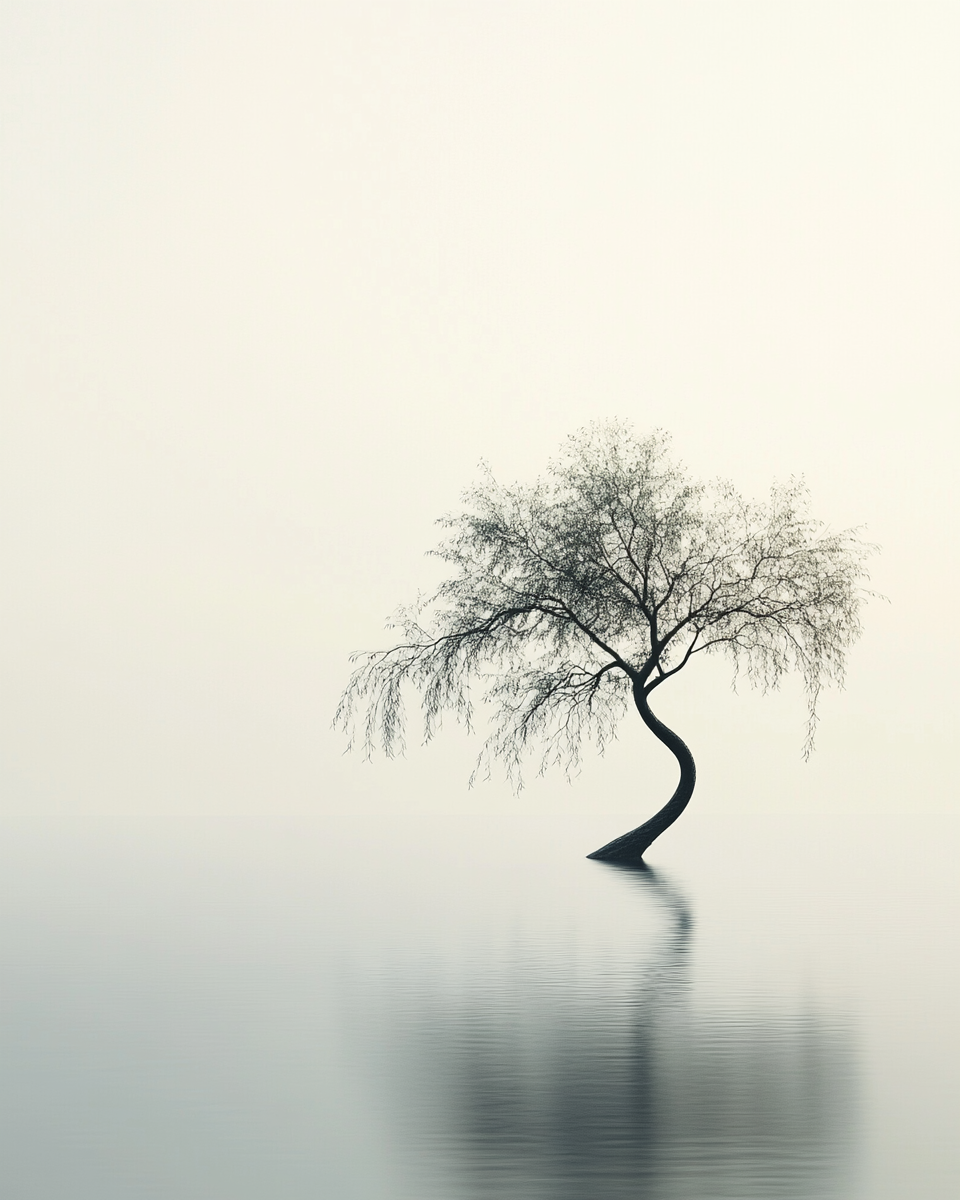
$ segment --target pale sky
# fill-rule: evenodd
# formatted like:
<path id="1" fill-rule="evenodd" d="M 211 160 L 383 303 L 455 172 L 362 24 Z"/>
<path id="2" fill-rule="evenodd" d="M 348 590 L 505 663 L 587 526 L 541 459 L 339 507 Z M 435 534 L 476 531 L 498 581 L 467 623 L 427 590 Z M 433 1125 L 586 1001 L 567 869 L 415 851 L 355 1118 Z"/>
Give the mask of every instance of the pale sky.
<path id="1" fill-rule="evenodd" d="M 656 698 L 699 760 L 698 803 L 717 811 L 960 809 L 954 770 L 960 670 L 957 448 L 960 353 L 960 9 L 956 4 L 730 3 L 96 3 L 0 3 L 2 162 L 2 705 L 0 779 L 6 810 L 58 813 L 375 809 L 502 810 L 517 803 L 504 781 L 465 789 L 476 746 L 454 731 L 400 763 L 365 765 L 328 726 L 354 650 L 385 645 L 384 618 L 436 579 L 434 519 L 455 506 L 483 458 L 505 479 L 534 477 L 567 434 L 598 417 L 671 430 L 678 456 L 699 476 L 725 475 L 756 497 L 775 479 L 804 474 L 818 515 L 836 527 L 863 523 L 884 552 L 873 564 L 874 585 L 891 600 L 869 606 L 844 692 L 826 697 L 815 759 L 800 762 L 805 712 L 798 682 L 773 698 L 731 693 L 725 666 L 697 663 Z M 572 787 L 558 774 L 531 785 L 518 804 L 541 812 L 609 807 L 647 816 L 668 794 L 674 766 L 636 719 L 603 762 L 589 760 Z"/>

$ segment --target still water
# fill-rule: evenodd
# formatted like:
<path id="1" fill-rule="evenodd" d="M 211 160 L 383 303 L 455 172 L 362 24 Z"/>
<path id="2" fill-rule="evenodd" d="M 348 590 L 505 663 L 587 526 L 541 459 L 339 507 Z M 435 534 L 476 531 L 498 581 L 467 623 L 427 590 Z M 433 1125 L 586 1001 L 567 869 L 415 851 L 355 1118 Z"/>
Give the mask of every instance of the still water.
<path id="1" fill-rule="evenodd" d="M 960 974 L 956 820 L 927 817 L 911 831 L 902 819 L 715 818 L 693 808 L 651 851 L 646 872 L 589 861 L 583 855 L 628 826 L 630 817 L 6 820 L 1 833 L 0 1194 L 13 1200 L 301 1200 L 606 1200 L 706 1200 L 755 1197 L 955 1200 L 960 1194 Z"/>

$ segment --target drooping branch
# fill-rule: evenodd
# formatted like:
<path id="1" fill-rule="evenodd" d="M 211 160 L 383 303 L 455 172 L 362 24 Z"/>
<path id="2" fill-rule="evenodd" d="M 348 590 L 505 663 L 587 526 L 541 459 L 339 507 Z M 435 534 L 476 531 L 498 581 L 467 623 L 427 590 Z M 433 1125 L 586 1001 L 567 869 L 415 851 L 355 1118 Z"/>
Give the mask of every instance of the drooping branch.
<path id="1" fill-rule="evenodd" d="M 804 676 L 809 709 L 808 736 L 815 729 L 817 699 L 825 682 L 841 682 L 846 653 L 859 634 L 865 559 L 871 550 L 853 530 L 832 535 L 808 515 L 806 491 L 796 480 L 772 489 L 766 504 L 746 503 L 728 483 L 707 486 L 692 482 L 669 459 L 664 435 L 637 440 L 626 426 L 616 423 L 582 432 L 542 480 L 529 487 L 499 485 L 490 474 L 466 495 L 465 511 L 443 518 L 447 538 L 435 552 L 449 572 L 433 597 L 399 617 L 400 645 L 361 657 L 336 714 L 351 740 L 360 733 L 368 753 L 378 744 L 390 755 L 404 748 L 403 692 L 420 692 L 425 740 L 432 738 L 445 711 L 471 726 L 478 703 L 490 729 L 481 760 L 500 759 L 519 782 L 520 760 L 539 742 L 541 767 L 555 763 L 576 766 L 583 736 L 593 736 L 600 747 L 612 735 L 631 688 L 640 685 L 645 696 L 682 670 L 700 653 L 723 653 L 757 685 L 774 687 L 787 670 L 798 669 Z"/>

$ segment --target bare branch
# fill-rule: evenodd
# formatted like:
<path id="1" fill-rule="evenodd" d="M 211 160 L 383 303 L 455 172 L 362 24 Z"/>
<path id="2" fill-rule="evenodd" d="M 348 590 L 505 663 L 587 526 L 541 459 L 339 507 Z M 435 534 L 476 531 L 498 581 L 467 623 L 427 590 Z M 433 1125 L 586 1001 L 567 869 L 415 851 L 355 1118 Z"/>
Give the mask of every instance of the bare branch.
<path id="1" fill-rule="evenodd" d="M 802 672 L 807 693 L 809 754 L 823 685 L 842 682 L 846 654 L 859 635 L 869 547 L 854 529 L 834 534 L 809 516 L 806 490 L 798 480 L 772 488 L 767 503 L 748 503 L 727 483 L 697 484 L 669 460 L 663 433 L 638 440 L 626 425 L 612 422 L 576 434 L 543 478 L 530 486 L 502 486 L 486 471 L 481 483 L 466 493 L 464 510 L 441 520 L 447 537 L 434 552 L 448 567 L 448 576 L 432 597 L 396 614 L 397 646 L 360 657 L 334 719 L 369 755 L 378 744 L 389 756 L 404 749 L 404 693 L 419 692 L 425 740 L 433 737 L 445 712 L 471 727 L 478 700 L 492 726 L 477 768 L 484 772 L 496 758 L 520 784 L 520 762 L 534 745 L 540 746 L 539 769 L 556 764 L 575 769 L 584 736 L 603 748 L 629 700 L 634 681 L 648 693 L 679 672 L 699 653 L 725 653 L 753 684 L 770 689 L 790 669 Z"/>

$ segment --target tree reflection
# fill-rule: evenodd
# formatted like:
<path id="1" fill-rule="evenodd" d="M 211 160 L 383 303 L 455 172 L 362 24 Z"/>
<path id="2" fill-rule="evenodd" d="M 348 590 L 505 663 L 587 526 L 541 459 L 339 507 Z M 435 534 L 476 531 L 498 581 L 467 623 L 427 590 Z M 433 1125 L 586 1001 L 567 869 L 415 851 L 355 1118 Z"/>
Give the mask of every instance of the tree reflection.
<path id="1" fill-rule="evenodd" d="M 830 1197 L 842 1189 L 853 1117 L 855 1059 L 851 1024 L 818 1011 L 787 1014 L 746 1009 L 712 1010 L 697 1004 L 690 980 L 690 950 L 694 924 L 689 902 L 675 885 L 651 869 L 603 864 L 664 916 L 660 933 L 619 996 L 600 986 L 561 996 L 501 979 L 483 995 L 461 1003 L 419 1004 L 416 1078 L 407 1075 L 407 1107 L 419 1115 L 411 1130 L 414 1152 L 444 1162 L 457 1194 L 552 1200 L 601 1200 L 617 1197 L 681 1200 L 729 1197 Z"/>

